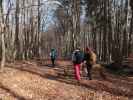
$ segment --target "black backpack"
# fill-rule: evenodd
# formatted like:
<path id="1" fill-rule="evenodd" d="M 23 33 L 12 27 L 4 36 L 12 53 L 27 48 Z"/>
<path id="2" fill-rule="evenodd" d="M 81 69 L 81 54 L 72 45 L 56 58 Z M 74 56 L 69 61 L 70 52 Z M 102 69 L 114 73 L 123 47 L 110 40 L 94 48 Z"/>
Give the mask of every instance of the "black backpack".
<path id="1" fill-rule="evenodd" d="M 80 64 L 82 61 L 82 56 L 80 51 L 74 51 L 73 56 L 72 54 L 72 59 L 73 63 L 78 64 Z"/>

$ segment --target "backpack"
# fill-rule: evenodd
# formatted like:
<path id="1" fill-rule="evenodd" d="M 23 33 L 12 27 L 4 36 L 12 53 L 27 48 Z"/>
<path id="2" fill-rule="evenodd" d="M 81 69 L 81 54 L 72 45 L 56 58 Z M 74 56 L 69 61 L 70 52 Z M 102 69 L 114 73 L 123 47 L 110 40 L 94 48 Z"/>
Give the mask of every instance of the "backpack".
<path id="1" fill-rule="evenodd" d="M 73 63 L 80 64 L 82 61 L 82 56 L 80 51 L 74 51 L 72 55 L 72 59 Z"/>
<path id="2" fill-rule="evenodd" d="M 51 51 L 50 55 L 52 59 L 56 59 L 56 51 L 54 50 L 52 51 Z"/>
<path id="3" fill-rule="evenodd" d="M 92 65 L 96 64 L 96 59 L 97 61 L 96 57 L 96 54 L 93 52 L 88 53 L 86 54 L 87 58 L 86 59 L 87 63 L 91 64 Z"/>

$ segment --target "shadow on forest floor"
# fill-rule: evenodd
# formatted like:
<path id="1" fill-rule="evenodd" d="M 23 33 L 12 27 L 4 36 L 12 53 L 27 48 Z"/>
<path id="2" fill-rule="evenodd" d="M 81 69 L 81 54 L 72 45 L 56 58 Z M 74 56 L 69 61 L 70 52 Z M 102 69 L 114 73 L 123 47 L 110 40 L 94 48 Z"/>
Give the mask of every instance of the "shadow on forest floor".
<path id="1" fill-rule="evenodd" d="M 26 98 L 22 96 L 19 95 L 13 91 L 2 84 L 0 82 L 0 88 L 10 94 L 12 95 L 10 96 L 14 96 L 13 97 L 18 99 L 19 100 L 26 100 Z M 0 98 L 0 100 L 1 100 L 1 99 Z"/>
<path id="2" fill-rule="evenodd" d="M 59 66 L 58 68 L 52 68 L 48 69 L 54 71 L 54 73 L 49 72 L 45 72 L 45 71 L 40 68 L 44 68 L 43 69 L 46 67 L 46 68 L 50 66 L 39 67 L 30 67 L 24 66 L 26 67 L 17 66 L 13 66 L 9 64 L 8 66 L 7 64 L 7 67 L 12 68 L 14 68 L 21 71 L 28 72 L 32 74 L 38 75 L 43 78 L 48 78 L 46 79 L 54 80 L 68 84 L 74 85 L 81 86 L 97 91 L 104 91 L 108 92 L 117 96 L 122 96 L 133 97 L 133 93 L 132 92 L 133 88 L 129 88 L 132 90 L 127 92 L 126 92 L 120 88 L 118 90 L 116 83 L 121 80 L 112 78 L 109 79 L 109 78 L 106 80 L 102 80 L 98 79 L 89 81 L 87 80 L 83 80 L 79 83 L 81 84 L 77 84 L 77 81 L 73 79 L 75 78 L 71 76 L 73 76 L 74 75 L 68 76 L 67 76 L 59 72 L 62 72 L 63 70 L 63 66 Z M 128 85 L 132 87 L 133 85 L 133 83 L 131 82 L 128 83 L 128 81 L 124 80 L 120 82 L 123 82 Z M 113 86 L 108 86 L 108 83 L 112 85 Z M 119 82 L 118 85 L 119 87 Z M 68 66 L 70 66 L 69 64 Z M 61 67 L 62 69 L 60 69 Z"/>

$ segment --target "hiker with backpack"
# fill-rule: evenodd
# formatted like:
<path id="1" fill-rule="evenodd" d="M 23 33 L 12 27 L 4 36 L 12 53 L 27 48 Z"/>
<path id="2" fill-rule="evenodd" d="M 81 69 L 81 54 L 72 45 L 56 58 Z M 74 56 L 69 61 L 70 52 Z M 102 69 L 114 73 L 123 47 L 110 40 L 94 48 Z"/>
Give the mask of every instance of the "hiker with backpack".
<path id="1" fill-rule="evenodd" d="M 52 64 L 53 68 L 55 65 L 55 61 L 57 57 L 57 53 L 56 49 L 52 48 L 50 54 Z"/>
<path id="2" fill-rule="evenodd" d="M 75 77 L 76 81 L 77 79 L 79 83 L 81 77 L 80 74 L 80 65 L 82 62 L 82 55 L 80 49 L 77 49 L 73 51 L 75 52 L 72 53 L 72 60 L 74 67 Z"/>
<path id="3" fill-rule="evenodd" d="M 85 53 L 84 58 L 84 62 L 86 65 L 87 71 L 87 75 L 90 80 L 92 80 L 91 74 L 91 70 L 93 65 L 96 64 L 96 55 L 91 49 L 87 47 Z"/>

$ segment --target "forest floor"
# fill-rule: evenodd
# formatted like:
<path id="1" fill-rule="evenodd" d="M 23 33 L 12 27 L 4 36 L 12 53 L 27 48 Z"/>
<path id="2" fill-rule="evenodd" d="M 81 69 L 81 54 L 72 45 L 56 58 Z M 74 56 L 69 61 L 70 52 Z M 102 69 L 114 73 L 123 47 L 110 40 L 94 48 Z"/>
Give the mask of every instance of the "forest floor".
<path id="1" fill-rule="evenodd" d="M 92 73 L 93 80 L 87 80 L 86 77 L 82 77 L 81 83 L 77 83 L 74 78 L 74 76 L 72 73 L 67 75 L 63 75 L 64 69 L 66 67 L 72 67 L 72 66 L 71 62 L 67 61 L 57 61 L 57 64 L 54 69 L 51 65 L 50 67 L 50 61 L 39 60 L 37 61 L 17 61 L 13 63 L 7 63 L 5 69 L 3 73 L 0 73 L 0 100 L 133 100 L 133 77 L 129 77 L 125 76 L 123 77 L 114 75 L 106 71 L 103 73 L 108 77 L 105 80 L 100 77 L 95 70 Z"/>

